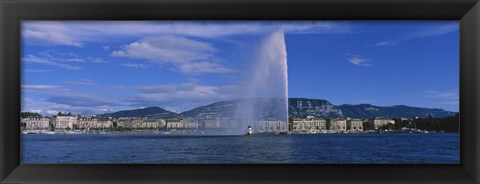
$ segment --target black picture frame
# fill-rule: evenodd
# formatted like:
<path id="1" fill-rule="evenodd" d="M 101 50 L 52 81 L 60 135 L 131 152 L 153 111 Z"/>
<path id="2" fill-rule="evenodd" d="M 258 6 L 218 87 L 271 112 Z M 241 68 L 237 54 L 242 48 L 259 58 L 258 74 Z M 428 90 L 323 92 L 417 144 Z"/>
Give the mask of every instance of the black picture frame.
<path id="1" fill-rule="evenodd" d="M 480 143 L 479 139 L 480 97 L 480 3 L 476 0 L 300 0 L 181 0 L 177 1 L 169 0 L 114 0 L 0 0 L 1 31 L 0 74 L 0 183 L 335 183 L 480 183 Z M 20 66 L 21 49 L 20 44 L 20 24 L 21 20 L 460 20 L 460 118 L 461 122 L 460 145 L 460 165 L 425 164 L 406 164 L 400 165 L 376 164 L 319 164 L 225 164 L 219 165 L 129 164 L 20 164 L 20 97 L 21 93 Z"/>

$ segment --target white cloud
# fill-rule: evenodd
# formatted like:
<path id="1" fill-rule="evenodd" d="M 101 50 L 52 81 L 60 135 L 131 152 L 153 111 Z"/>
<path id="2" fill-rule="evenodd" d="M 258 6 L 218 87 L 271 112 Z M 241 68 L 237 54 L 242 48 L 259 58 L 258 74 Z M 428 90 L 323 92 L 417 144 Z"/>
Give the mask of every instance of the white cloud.
<path id="1" fill-rule="evenodd" d="M 42 64 L 43 64 L 60 67 L 63 68 L 71 70 L 80 70 L 81 68 L 75 66 L 67 65 L 69 64 L 64 64 L 52 61 L 51 59 L 40 58 L 36 56 L 32 55 L 27 55 L 27 56 L 22 58 L 22 61 L 27 62 Z"/>
<path id="2" fill-rule="evenodd" d="M 221 100 L 227 100 L 237 98 L 240 96 L 239 90 L 239 86 L 234 85 L 218 86 L 201 85 L 196 83 L 184 83 L 180 84 L 163 85 L 145 86 L 140 86 L 136 88 L 139 93 L 133 96 L 129 101 L 135 106 L 151 106 L 170 107 L 169 110 L 173 110 L 177 112 L 180 112 L 211 103 Z"/>
<path id="3" fill-rule="evenodd" d="M 57 113 L 61 111 L 51 110 L 44 110 L 46 111 L 41 111 L 44 112 L 48 115 L 54 115 L 59 114 Z"/>
<path id="4" fill-rule="evenodd" d="M 87 79 L 84 79 L 80 80 L 69 80 L 64 82 L 67 84 L 69 84 L 77 86 L 92 86 L 97 85 L 93 80 Z"/>
<path id="5" fill-rule="evenodd" d="M 69 58 L 71 59 L 67 59 L 64 61 L 70 62 L 74 62 L 85 63 L 86 61 L 82 59 L 78 58 Z"/>
<path id="6" fill-rule="evenodd" d="M 191 74 L 196 75 L 194 74 L 213 73 L 228 73 L 232 72 L 232 70 L 221 65 L 215 63 L 205 62 L 193 62 L 191 63 L 187 63 L 180 65 L 180 70 L 182 73 Z"/>
<path id="7" fill-rule="evenodd" d="M 110 47 L 106 45 L 101 48 L 105 51 L 109 51 L 110 49 Z"/>
<path id="8" fill-rule="evenodd" d="M 83 107 L 67 105 L 68 104 L 61 104 L 53 102 L 43 101 L 39 100 L 35 100 L 27 98 L 22 98 L 22 107 L 21 111 L 24 112 L 26 111 L 31 112 L 36 112 L 45 115 L 55 115 L 59 112 L 70 112 L 74 114 L 101 114 L 109 112 L 111 112 L 113 109 L 109 106 Z"/>
<path id="9" fill-rule="evenodd" d="M 381 41 L 383 42 L 378 42 L 373 44 L 373 45 L 378 47 L 385 46 L 395 46 L 399 44 L 397 42 L 385 41 Z"/>
<path id="10" fill-rule="evenodd" d="M 208 43 L 186 38 L 182 37 L 174 36 L 168 35 L 170 36 L 148 37 L 143 39 L 137 42 L 134 42 L 125 46 L 123 50 L 116 51 L 112 52 L 112 56 L 119 57 L 123 57 L 140 58 L 154 60 L 152 61 L 177 63 L 209 58 L 216 49 L 209 44 Z"/>
<path id="11" fill-rule="evenodd" d="M 125 63 L 127 64 L 122 64 L 122 66 L 133 68 L 138 68 L 136 69 L 142 68 L 146 68 L 146 66 L 142 64 L 132 63 Z"/>
<path id="12" fill-rule="evenodd" d="M 348 61 L 353 64 L 359 66 L 366 66 L 364 67 L 372 66 L 372 64 L 368 62 L 370 59 L 358 56 L 354 56 L 354 55 L 347 54 L 348 57 L 349 55 Z"/>
<path id="13" fill-rule="evenodd" d="M 40 73 L 47 72 L 51 72 L 54 70 L 39 69 L 28 69 L 26 70 L 25 71 L 25 72 L 32 73 Z"/>
<path id="14" fill-rule="evenodd" d="M 70 112 L 80 114 L 98 114 L 104 112 L 105 109 L 110 110 L 112 106 L 118 106 L 119 104 L 114 100 L 94 95 L 76 92 L 62 86 L 56 85 L 22 85 L 22 111 L 28 111 L 32 110 L 41 111 L 41 114 L 50 115 L 60 111 L 65 112 Z M 66 83 L 75 85 L 77 87 L 80 85 L 95 85 L 94 83 L 88 80 L 80 80 L 78 81 L 66 81 Z M 27 96 L 36 98 L 25 98 Z"/>
<path id="15" fill-rule="evenodd" d="M 419 28 L 421 29 L 416 30 L 412 30 L 411 33 L 403 35 L 397 38 L 392 38 L 391 40 L 393 41 L 384 41 L 378 42 L 373 44 L 373 46 L 381 47 L 382 46 L 389 46 L 391 47 L 399 45 L 402 42 L 417 38 L 440 36 L 457 31 L 459 27 L 457 22 L 453 23 L 447 23 L 440 25 L 442 26 L 435 25 L 437 26 L 426 25 Z"/>
<path id="16" fill-rule="evenodd" d="M 31 109 L 29 110 L 28 111 L 28 112 L 39 113 L 43 112 L 42 111 L 41 109 Z"/>
<path id="17" fill-rule="evenodd" d="M 110 63 L 102 58 L 87 57 L 87 60 L 91 61 L 95 63 Z"/>
<path id="18" fill-rule="evenodd" d="M 227 22 L 217 21 L 206 22 L 192 21 L 25 21 L 22 25 L 22 35 L 25 39 L 27 44 L 58 45 L 81 47 L 87 42 L 107 41 L 105 37 L 118 36 L 129 36 L 140 37 L 172 34 L 193 37 L 214 38 L 235 35 L 250 34 L 267 33 L 279 28 L 283 28 L 287 34 L 325 34 L 348 33 L 352 32 L 349 24 L 345 22 L 311 21 L 276 21 L 272 22 L 254 21 Z M 108 47 L 103 46 L 104 51 Z"/>
<path id="19" fill-rule="evenodd" d="M 459 99 L 459 97 L 458 90 L 455 89 L 453 90 L 444 91 L 428 90 L 425 92 L 427 93 L 426 97 L 435 98 L 437 98 L 447 100 L 454 100 L 458 101 Z"/>
<path id="20" fill-rule="evenodd" d="M 449 24 L 441 26 L 437 26 L 432 28 L 427 28 L 416 32 L 411 35 L 411 37 L 429 37 L 438 36 L 450 33 L 455 31 L 458 30 L 458 26 L 459 27 L 457 23 L 453 24 Z"/>
<path id="21" fill-rule="evenodd" d="M 56 22 L 43 22 L 45 23 L 33 24 L 29 24 L 25 25 L 22 29 L 22 35 L 23 39 L 27 44 L 50 45 L 62 45 L 78 47 L 82 47 L 83 43 L 79 40 L 75 39 L 75 37 L 68 34 L 71 29 L 66 25 L 62 23 Z"/>
<path id="22" fill-rule="evenodd" d="M 156 37 L 148 37 L 124 46 L 123 50 L 113 51 L 110 55 L 114 57 L 124 57 L 146 59 L 157 64 L 166 64 L 175 66 L 181 73 L 193 75 L 208 73 L 228 73 L 232 71 L 221 64 L 205 61 L 215 59 L 214 53 L 218 50 L 211 45 L 211 44 L 204 42 L 183 37 L 168 35 Z M 124 66 L 139 68 L 144 68 L 144 64 L 133 64 L 124 64 Z"/>
<path id="23" fill-rule="evenodd" d="M 432 99 L 433 101 L 432 103 L 437 105 L 438 106 L 442 106 L 452 111 L 458 111 L 459 109 L 459 93 L 458 89 L 453 89 L 451 90 L 438 91 L 436 90 L 429 90 L 425 91 L 424 97 Z"/>
<path id="24" fill-rule="evenodd" d="M 54 85 L 22 85 L 22 88 L 25 90 L 58 90 L 63 89 L 63 87 Z"/>
<path id="25" fill-rule="evenodd" d="M 116 105 L 118 104 L 116 103 L 111 100 L 93 95 L 81 94 L 57 94 L 57 95 L 47 98 L 47 102 L 49 102 L 66 105 L 76 107 L 100 107 Z"/>

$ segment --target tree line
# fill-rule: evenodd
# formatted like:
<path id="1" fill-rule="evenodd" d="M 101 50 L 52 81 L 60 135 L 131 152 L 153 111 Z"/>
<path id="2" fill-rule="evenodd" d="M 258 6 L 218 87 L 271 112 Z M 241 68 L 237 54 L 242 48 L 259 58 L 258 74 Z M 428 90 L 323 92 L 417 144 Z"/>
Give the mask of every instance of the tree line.
<path id="1" fill-rule="evenodd" d="M 403 120 L 398 118 L 394 118 L 392 119 L 396 121 L 394 125 L 386 125 L 380 128 L 382 129 L 399 130 L 404 127 L 409 128 L 422 130 L 433 131 L 457 132 L 459 132 L 460 126 L 460 124 L 459 113 L 457 113 L 453 116 L 435 118 L 431 116 L 429 116 L 425 118 L 416 118 L 409 120 Z"/>

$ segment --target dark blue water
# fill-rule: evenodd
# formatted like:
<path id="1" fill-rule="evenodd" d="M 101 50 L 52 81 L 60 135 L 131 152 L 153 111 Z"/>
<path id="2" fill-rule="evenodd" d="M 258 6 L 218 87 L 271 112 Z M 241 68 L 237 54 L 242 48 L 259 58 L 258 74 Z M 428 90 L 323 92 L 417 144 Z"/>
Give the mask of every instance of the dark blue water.
<path id="1" fill-rule="evenodd" d="M 459 134 L 447 133 L 439 133 L 437 134 L 327 134 L 305 135 L 265 135 L 243 136 L 173 136 L 149 134 L 91 134 L 69 135 L 22 135 L 21 158 L 22 163 L 343 163 L 400 163 L 404 164 L 413 163 L 459 163 Z"/>

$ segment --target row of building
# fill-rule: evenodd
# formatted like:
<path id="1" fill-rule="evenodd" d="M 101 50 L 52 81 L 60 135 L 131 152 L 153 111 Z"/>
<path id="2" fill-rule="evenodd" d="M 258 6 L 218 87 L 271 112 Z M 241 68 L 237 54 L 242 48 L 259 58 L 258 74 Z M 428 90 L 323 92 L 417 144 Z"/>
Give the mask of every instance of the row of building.
<path id="1" fill-rule="evenodd" d="M 372 129 L 377 130 L 383 126 L 390 124 L 395 124 L 395 121 L 392 119 L 381 117 L 374 118 L 373 120 L 365 119 L 366 120 L 358 119 L 349 119 L 351 118 L 343 119 L 332 119 L 328 120 L 324 119 L 316 119 L 312 116 L 307 116 L 307 118 L 303 119 L 296 118 L 290 119 L 290 131 L 294 133 L 315 133 L 324 132 L 328 130 L 336 132 L 360 132 L 364 130 L 367 125 Z"/>
<path id="2" fill-rule="evenodd" d="M 50 117 L 29 117 L 21 119 L 21 124 L 22 130 L 47 130 L 51 131 L 92 130 L 103 130 L 113 128 L 136 129 L 148 129 L 174 131 L 182 130 L 215 129 L 230 129 L 243 128 L 239 120 L 224 117 L 210 116 L 204 116 L 201 118 L 173 118 L 169 119 L 153 118 L 147 118 L 125 117 L 119 118 L 88 116 L 76 116 L 70 115 L 61 115 Z M 366 126 L 376 129 L 388 124 L 395 124 L 394 120 L 386 118 L 376 118 L 372 120 L 350 119 L 318 119 L 308 115 L 305 119 L 292 118 L 289 122 L 277 120 L 268 120 L 256 121 L 249 123 L 255 132 L 279 132 L 306 133 L 318 133 L 326 131 L 343 132 L 349 131 L 352 132 L 359 132 L 364 131 Z"/>
<path id="3" fill-rule="evenodd" d="M 174 131 L 177 129 L 194 129 L 198 128 L 198 123 L 192 119 L 179 119 L 175 118 L 171 119 L 145 118 L 128 118 L 130 117 L 122 118 L 101 117 L 91 116 L 84 116 L 62 115 L 64 116 L 44 117 L 29 117 L 21 119 L 21 126 L 23 130 L 54 130 L 58 131 L 77 130 L 106 129 L 116 127 L 131 129 L 155 129 L 166 128 Z"/>

